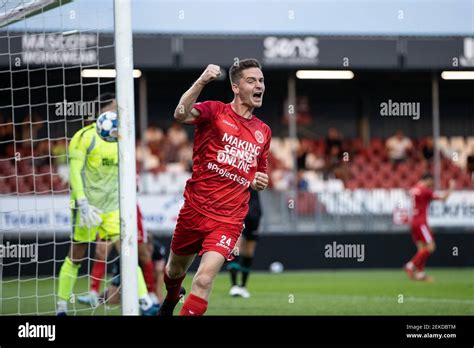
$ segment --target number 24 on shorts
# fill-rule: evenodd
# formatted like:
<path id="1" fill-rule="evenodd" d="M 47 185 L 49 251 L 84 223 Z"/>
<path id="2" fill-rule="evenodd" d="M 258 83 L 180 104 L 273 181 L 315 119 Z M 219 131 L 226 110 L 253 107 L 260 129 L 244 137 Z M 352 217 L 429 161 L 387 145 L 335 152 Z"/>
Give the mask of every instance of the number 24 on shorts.
<path id="1" fill-rule="evenodd" d="M 224 244 L 228 246 L 232 245 L 231 244 L 231 238 L 227 238 L 227 236 L 223 235 L 221 237 L 220 244 Z"/>

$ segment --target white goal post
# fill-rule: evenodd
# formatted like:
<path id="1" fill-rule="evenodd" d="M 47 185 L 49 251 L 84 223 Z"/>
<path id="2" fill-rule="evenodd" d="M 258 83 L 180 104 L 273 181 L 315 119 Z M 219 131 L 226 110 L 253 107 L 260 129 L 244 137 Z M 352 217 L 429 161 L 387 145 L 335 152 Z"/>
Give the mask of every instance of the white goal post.
<path id="1" fill-rule="evenodd" d="M 137 272 L 138 262 L 137 239 L 137 224 L 136 173 L 134 95 L 133 68 L 133 51 L 131 17 L 131 0 L 114 0 L 115 32 L 116 82 L 116 90 L 119 120 L 119 180 L 120 194 L 119 198 L 120 206 L 121 242 L 122 315 L 138 315 L 138 291 Z"/>

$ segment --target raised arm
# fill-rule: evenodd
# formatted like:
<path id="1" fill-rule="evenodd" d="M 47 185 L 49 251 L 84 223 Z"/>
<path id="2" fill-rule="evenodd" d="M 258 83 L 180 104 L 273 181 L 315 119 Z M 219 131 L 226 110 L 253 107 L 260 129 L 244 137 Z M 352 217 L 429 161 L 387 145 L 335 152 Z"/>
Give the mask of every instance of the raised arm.
<path id="1" fill-rule="evenodd" d="M 176 108 L 174 114 L 174 119 L 179 122 L 185 124 L 191 124 L 200 116 L 200 112 L 196 109 L 192 107 L 196 102 L 201 92 L 206 84 L 214 80 L 220 76 L 220 67 L 213 64 L 209 64 L 202 74 L 186 92 L 181 96 L 179 103 Z"/>

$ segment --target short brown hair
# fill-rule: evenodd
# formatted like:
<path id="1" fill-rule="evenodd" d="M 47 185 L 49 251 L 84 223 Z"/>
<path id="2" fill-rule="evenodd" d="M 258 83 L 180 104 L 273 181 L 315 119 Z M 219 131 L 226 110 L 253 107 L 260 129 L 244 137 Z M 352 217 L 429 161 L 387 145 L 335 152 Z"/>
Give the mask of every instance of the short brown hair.
<path id="1" fill-rule="evenodd" d="M 422 174 L 421 179 L 422 180 L 433 180 L 434 178 L 433 174 L 429 172 L 426 172 Z"/>
<path id="2" fill-rule="evenodd" d="M 230 67 L 229 72 L 230 82 L 233 83 L 237 83 L 242 77 L 242 71 L 251 68 L 257 68 L 262 69 L 260 62 L 256 59 L 252 58 L 247 58 L 249 59 L 238 60 Z"/>

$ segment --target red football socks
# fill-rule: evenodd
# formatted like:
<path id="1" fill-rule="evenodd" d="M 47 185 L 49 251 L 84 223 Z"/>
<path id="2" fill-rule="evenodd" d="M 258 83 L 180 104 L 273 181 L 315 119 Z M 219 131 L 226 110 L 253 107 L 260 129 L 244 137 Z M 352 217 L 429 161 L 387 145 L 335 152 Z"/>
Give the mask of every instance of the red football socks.
<path id="1" fill-rule="evenodd" d="M 155 283 L 153 273 L 153 262 L 150 260 L 151 261 L 147 262 L 141 266 L 146 284 L 148 292 L 154 292 L 155 290 Z"/>
<path id="2" fill-rule="evenodd" d="M 422 249 L 418 251 L 412 259 L 411 261 L 413 262 L 419 272 L 422 272 L 424 269 L 426 262 L 426 261 L 430 254 L 430 251 L 426 249 Z"/>
<path id="3" fill-rule="evenodd" d="M 181 277 L 176 279 L 172 279 L 168 277 L 166 270 L 164 273 L 164 282 L 166 286 L 167 291 L 166 300 L 173 302 L 177 302 L 179 299 L 180 291 L 182 282 L 185 278 L 186 274 Z"/>
<path id="4" fill-rule="evenodd" d="M 96 260 L 93 265 L 91 272 L 91 279 L 90 290 L 99 293 L 102 280 L 104 277 L 106 265 L 105 261 L 100 260 Z"/>
<path id="5" fill-rule="evenodd" d="M 179 315 L 182 316 L 201 316 L 206 312 L 208 304 L 208 301 L 195 295 L 191 293 L 186 299 L 182 308 Z"/>

